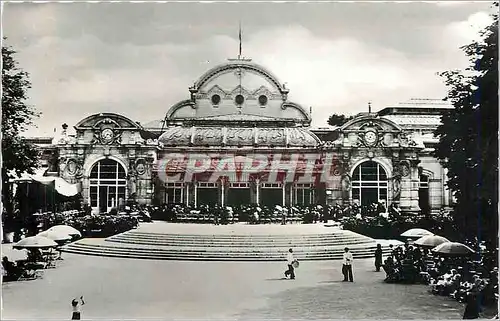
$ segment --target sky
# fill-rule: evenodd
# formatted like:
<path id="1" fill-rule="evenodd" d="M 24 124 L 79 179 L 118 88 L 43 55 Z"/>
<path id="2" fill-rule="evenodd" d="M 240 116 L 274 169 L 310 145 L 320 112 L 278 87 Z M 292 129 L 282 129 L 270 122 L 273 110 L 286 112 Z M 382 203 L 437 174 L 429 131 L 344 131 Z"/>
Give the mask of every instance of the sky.
<path id="1" fill-rule="evenodd" d="M 466 67 L 469 61 L 459 47 L 478 37 L 478 31 L 490 22 L 491 2 L 411 3 L 367 2 L 291 3 L 181 3 L 4 3 L 2 25 L 5 42 L 18 52 L 15 56 L 21 67 L 30 74 L 32 86 L 28 93 L 29 102 L 43 114 L 36 122 L 37 128 L 29 128 L 25 136 L 53 135 L 65 122 L 72 127 L 80 120 L 92 114 L 103 112 L 119 113 L 142 123 L 163 118 L 170 107 L 178 101 L 189 98 L 188 88 L 207 70 L 238 55 L 238 27 L 241 20 L 243 56 L 273 72 L 290 90 L 289 100 L 300 104 L 308 110 L 312 107 L 312 126 L 325 126 L 328 116 L 334 113 L 350 115 L 367 110 L 369 100 L 374 111 L 414 98 L 444 98 L 447 90 L 438 72 Z"/>

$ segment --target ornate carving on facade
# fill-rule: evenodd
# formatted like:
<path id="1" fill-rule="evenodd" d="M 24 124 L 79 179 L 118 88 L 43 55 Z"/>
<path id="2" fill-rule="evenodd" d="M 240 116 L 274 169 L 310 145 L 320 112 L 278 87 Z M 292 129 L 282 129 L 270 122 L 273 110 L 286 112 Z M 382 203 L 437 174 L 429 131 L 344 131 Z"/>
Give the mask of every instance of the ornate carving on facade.
<path id="1" fill-rule="evenodd" d="M 223 135 L 222 130 L 222 128 L 202 128 L 198 127 L 200 128 L 196 128 L 195 136 L 193 142 L 194 144 L 199 145 L 206 145 L 204 144 L 214 145 L 221 144 L 222 142 Z"/>
<path id="2" fill-rule="evenodd" d="M 227 131 L 226 140 L 226 144 L 231 145 L 253 145 L 254 139 L 254 130 L 251 128 L 228 128 Z"/>
<path id="3" fill-rule="evenodd" d="M 80 159 L 75 157 L 63 157 L 59 158 L 60 169 L 62 173 L 69 177 L 81 178 L 83 175 L 83 160 Z"/>
<path id="4" fill-rule="evenodd" d="M 334 159 L 332 162 L 332 174 L 336 176 L 338 176 L 342 175 L 348 171 L 348 167 L 347 169 L 348 164 L 346 164 L 340 160 L 338 159 Z"/>
<path id="5" fill-rule="evenodd" d="M 159 142 L 165 145 L 188 145 L 190 141 L 191 137 L 191 129 L 186 127 L 171 127 L 166 130 L 159 138 Z"/>
<path id="6" fill-rule="evenodd" d="M 400 170 L 401 176 L 406 177 L 408 177 L 410 174 L 411 173 L 410 166 L 409 162 L 405 161 L 401 161 L 403 162 L 400 162 Z"/>
<path id="7" fill-rule="evenodd" d="M 393 200 L 395 201 L 399 201 L 401 193 L 401 176 L 397 175 L 392 178 L 392 184 Z"/>
<path id="8" fill-rule="evenodd" d="M 351 189 L 351 177 L 349 173 L 344 173 L 344 176 L 343 174 L 341 182 L 342 186 L 342 190 L 345 192 L 349 192 Z"/>
<path id="9" fill-rule="evenodd" d="M 134 163 L 135 169 L 135 173 L 140 176 L 144 175 L 147 171 L 147 161 L 143 158 L 137 158 Z"/>
<path id="10" fill-rule="evenodd" d="M 103 127 L 95 129 L 94 130 L 94 137 L 91 143 L 94 144 L 110 145 L 113 144 L 121 144 L 121 131 L 118 129 L 111 127 L 105 126 L 107 127 Z"/>
<path id="11" fill-rule="evenodd" d="M 285 132 L 284 134 L 284 129 L 280 128 L 259 128 L 258 137 L 258 144 L 261 145 L 284 145 L 286 141 Z"/>

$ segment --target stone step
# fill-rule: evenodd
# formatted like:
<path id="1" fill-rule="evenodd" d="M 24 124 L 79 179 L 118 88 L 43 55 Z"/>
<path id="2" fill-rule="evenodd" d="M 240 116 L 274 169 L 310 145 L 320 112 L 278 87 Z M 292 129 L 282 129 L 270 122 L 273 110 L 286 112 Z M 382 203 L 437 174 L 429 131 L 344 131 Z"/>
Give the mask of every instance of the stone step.
<path id="1" fill-rule="evenodd" d="M 160 224 L 151 223 L 142 225 L 137 229 L 132 230 L 103 239 L 83 239 L 63 247 L 62 251 L 71 253 L 104 256 L 145 259 L 182 260 L 256 261 L 283 261 L 289 248 L 293 248 L 295 256 L 300 260 L 335 260 L 342 259 L 345 247 L 349 247 L 355 258 L 362 258 L 373 257 L 377 242 L 368 237 L 350 231 L 337 228 L 326 228 L 320 225 L 296 226 L 292 227 L 284 226 L 206 226 L 202 227 L 190 225 Z M 384 253 L 389 249 L 384 248 Z"/>
<path id="2" fill-rule="evenodd" d="M 155 247 L 150 245 L 145 246 L 138 244 L 112 244 L 103 242 L 99 244 L 89 244 L 76 242 L 67 246 L 74 248 L 88 248 L 117 249 L 138 251 L 161 252 L 184 252 L 207 253 L 232 253 L 236 254 L 243 253 L 286 253 L 289 247 L 261 247 L 257 248 L 253 247 L 238 247 L 226 248 L 216 247 L 212 248 L 204 247 L 180 247 L 176 246 L 172 247 L 158 246 Z M 294 253 L 330 252 L 344 252 L 344 247 L 341 246 L 327 247 L 299 247 L 294 249 Z M 373 251 L 376 245 L 372 244 L 373 245 L 359 246 L 350 246 L 351 252 L 356 253 L 362 251 Z"/>
<path id="3" fill-rule="evenodd" d="M 282 241 L 305 241 L 309 242 L 320 241 L 339 241 L 362 240 L 372 240 L 371 238 L 355 233 L 343 233 L 338 235 L 332 234 L 325 234 L 321 236 L 289 235 L 264 235 L 258 236 L 232 235 L 188 235 L 166 234 L 161 234 L 139 233 L 132 231 L 126 232 L 110 237 L 112 239 L 127 237 L 139 238 L 143 239 L 154 240 L 183 241 L 189 241 L 196 240 L 202 242 L 248 242 L 271 241 L 275 242 Z"/>
<path id="4" fill-rule="evenodd" d="M 146 252 L 141 252 L 137 253 L 128 251 L 116 251 L 97 249 L 81 249 L 67 248 L 63 250 L 66 252 L 76 254 L 90 255 L 108 257 L 113 257 L 137 259 L 170 260 L 187 260 L 210 261 L 284 261 L 284 255 L 278 255 L 274 256 L 270 255 L 241 255 L 237 256 L 231 255 L 205 255 L 207 254 L 199 255 L 191 253 L 164 253 L 158 254 Z M 301 256 L 303 255 L 296 254 L 296 258 L 300 261 L 315 260 L 338 260 L 342 259 L 342 254 L 328 253 L 316 255 L 312 254 Z M 368 258 L 373 257 L 373 251 L 352 254 L 356 258 Z"/>
<path id="5" fill-rule="evenodd" d="M 260 240 L 277 239 L 275 240 L 298 238 L 296 239 L 319 240 L 327 240 L 349 238 L 353 237 L 367 239 L 372 239 L 366 236 L 349 231 L 339 230 L 341 232 L 334 233 L 312 234 L 314 235 L 306 234 L 273 234 L 251 235 L 225 234 L 185 234 L 163 233 L 148 233 L 131 230 L 114 236 L 113 237 L 121 235 L 129 235 L 153 238 L 163 238 L 167 237 L 173 239 L 188 239 L 193 238 L 211 240 L 238 240 L 242 239 L 249 240 Z"/>
<path id="6" fill-rule="evenodd" d="M 220 247 L 243 247 L 247 246 L 260 247 L 305 247 L 347 245 L 358 244 L 373 243 L 373 240 L 353 240 L 331 241 L 317 241 L 301 242 L 296 240 L 282 241 L 276 241 L 272 240 L 255 242 L 250 241 L 246 242 L 216 241 L 202 241 L 195 239 L 189 239 L 180 241 L 178 240 L 147 239 L 125 236 L 120 237 L 113 237 L 105 240 L 109 242 L 140 244 L 148 244 L 162 246 L 184 246 L 188 245 L 193 246 Z"/>
<path id="7" fill-rule="evenodd" d="M 287 248 L 279 250 L 275 249 L 271 250 L 263 248 L 256 249 L 240 248 L 233 248 L 229 251 L 226 249 L 212 250 L 204 248 L 181 248 L 177 247 L 171 248 L 162 248 L 119 246 L 110 246 L 98 244 L 87 244 L 75 242 L 62 248 L 62 250 L 69 253 L 119 257 L 134 258 L 161 259 L 198 260 L 224 260 L 247 261 L 251 260 L 258 261 L 262 260 L 277 261 L 283 261 Z M 294 251 L 295 257 L 300 260 L 333 260 L 342 258 L 343 250 L 339 248 L 333 248 L 329 248 L 317 249 L 299 248 Z M 374 246 L 359 248 L 353 246 L 351 251 L 355 258 L 360 258 L 373 257 Z M 386 255 L 389 249 L 385 249 Z"/>

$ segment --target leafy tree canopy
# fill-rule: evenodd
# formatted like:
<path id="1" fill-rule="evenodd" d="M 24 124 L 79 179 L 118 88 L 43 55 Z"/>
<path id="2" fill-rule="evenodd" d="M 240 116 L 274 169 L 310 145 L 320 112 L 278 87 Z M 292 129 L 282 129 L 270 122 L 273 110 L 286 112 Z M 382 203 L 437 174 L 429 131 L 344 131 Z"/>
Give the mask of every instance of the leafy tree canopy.
<path id="1" fill-rule="evenodd" d="M 354 116 L 350 116 L 346 117 L 345 115 L 336 114 L 334 114 L 330 116 L 327 122 L 329 125 L 334 126 L 341 126 L 352 119 L 353 117 Z"/>
<path id="2" fill-rule="evenodd" d="M 498 58 L 498 12 L 492 16 L 494 22 L 480 33 L 480 39 L 462 47 L 470 62 L 470 66 L 464 70 L 454 70 L 440 73 L 449 89 L 447 100 L 453 104 L 454 108 L 451 112 L 443 116 L 442 123 L 437 129 L 435 133 L 439 139 L 439 143 L 435 151 L 435 156 L 440 159 L 448 170 L 448 186 L 454 194 L 456 201 L 454 212 L 456 221 L 463 233 L 463 237 L 470 239 L 477 238 L 496 243 L 496 236 L 498 228 L 498 213 L 497 209 L 498 191 Z M 493 5 L 498 8 L 498 2 Z"/>
<path id="3" fill-rule="evenodd" d="M 2 78 L 2 155 L 3 179 L 13 171 L 19 175 L 25 171 L 33 173 L 32 169 L 38 165 L 38 152 L 35 147 L 23 140 L 20 135 L 26 130 L 28 126 L 33 125 L 33 120 L 39 116 L 39 113 L 31 106 L 26 103 L 27 95 L 27 91 L 31 86 L 28 73 L 19 68 L 17 62 L 14 58 L 15 51 L 10 47 L 2 46 L 2 57 L 3 61 Z"/>

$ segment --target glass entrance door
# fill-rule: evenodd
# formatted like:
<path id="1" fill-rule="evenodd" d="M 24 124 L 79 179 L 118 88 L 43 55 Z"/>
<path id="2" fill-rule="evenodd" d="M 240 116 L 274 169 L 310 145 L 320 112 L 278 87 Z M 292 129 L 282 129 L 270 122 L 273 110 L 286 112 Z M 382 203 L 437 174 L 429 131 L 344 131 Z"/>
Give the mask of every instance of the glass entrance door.
<path id="1" fill-rule="evenodd" d="M 107 213 L 113 208 L 118 206 L 119 200 L 126 201 L 126 175 L 124 167 L 116 161 L 111 159 L 103 159 L 94 164 L 91 170 L 90 177 L 90 188 L 89 199 L 92 210 L 101 213 Z"/>

